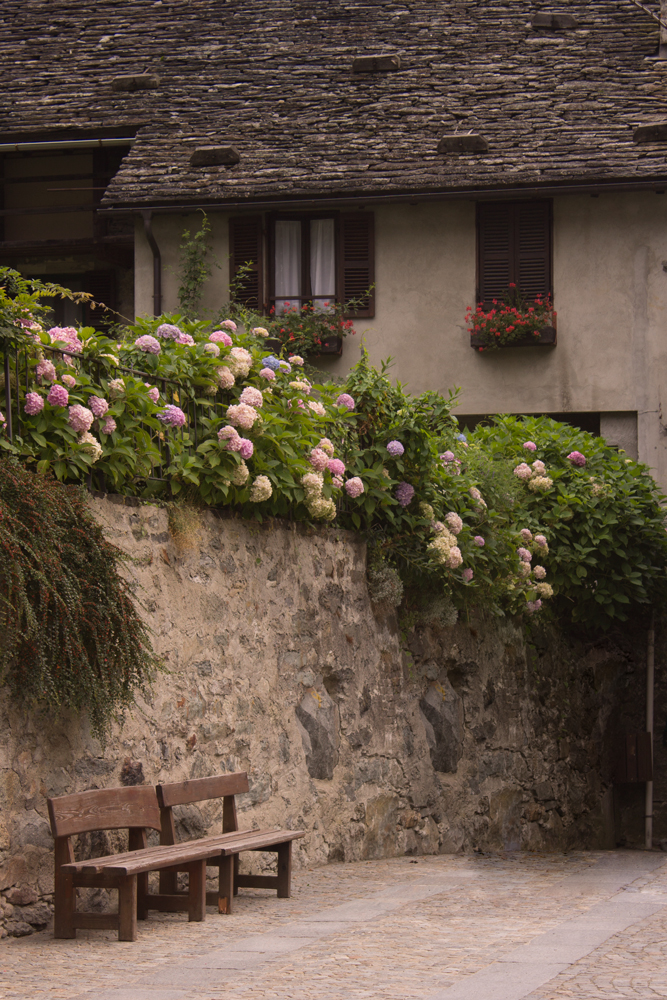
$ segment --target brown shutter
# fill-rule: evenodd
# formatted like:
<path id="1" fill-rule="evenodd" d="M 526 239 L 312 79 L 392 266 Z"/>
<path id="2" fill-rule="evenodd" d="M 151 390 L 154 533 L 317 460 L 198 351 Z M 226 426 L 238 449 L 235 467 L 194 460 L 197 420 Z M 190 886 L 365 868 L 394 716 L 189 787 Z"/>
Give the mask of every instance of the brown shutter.
<path id="1" fill-rule="evenodd" d="M 230 282 L 234 281 L 239 270 L 244 264 L 251 264 L 251 269 L 245 276 L 236 293 L 236 301 L 250 308 L 261 310 L 264 305 L 263 270 L 263 221 L 261 216 L 248 216 L 233 217 L 229 221 L 230 257 Z"/>
<path id="2" fill-rule="evenodd" d="M 352 318 L 373 317 L 375 313 L 375 295 L 374 290 L 368 295 L 364 295 L 374 282 L 374 214 L 369 212 L 341 213 L 339 220 L 338 293 L 341 301 L 346 302 L 352 299 L 364 299 L 363 307 L 348 315 Z"/>
<path id="3" fill-rule="evenodd" d="M 527 300 L 534 300 L 537 295 L 551 293 L 551 203 L 547 201 L 529 201 L 525 202 L 491 202 L 478 204 L 478 301 L 490 309 L 493 299 L 501 301 L 509 289 L 510 283 L 514 283 Z"/>
<path id="4" fill-rule="evenodd" d="M 551 202 L 546 201 L 515 203 L 516 260 L 514 281 L 525 299 L 534 300 L 536 296 L 550 294 L 552 290 L 551 281 Z"/>
<path id="5" fill-rule="evenodd" d="M 100 271 L 89 272 L 83 276 L 83 290 L 93 295 L 94 301 L 105 305 L 111 310 L 115 310 L 117 305 L 116 290 L 116 274 L 113 270 Z M 84 317 L 84 323 L 93 326 L 98 326 L 115 322 L 117 318 L 113 313 L 109 313 L 99 307 L 94 310 L 87 304 L 83 309 Z"/>

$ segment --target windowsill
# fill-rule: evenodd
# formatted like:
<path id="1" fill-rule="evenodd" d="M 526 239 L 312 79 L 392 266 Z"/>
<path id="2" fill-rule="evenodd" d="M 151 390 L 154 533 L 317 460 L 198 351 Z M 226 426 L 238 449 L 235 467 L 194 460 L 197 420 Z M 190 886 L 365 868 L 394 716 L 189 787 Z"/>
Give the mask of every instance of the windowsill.
<path id="1" fill-rule="evenodd" d="M 557 332 L 555 327 L 548 326 L 541 329 L 539 338 L 531 336 L 524 337 L 507 344 L 501 344 L 496 347 L 489 349 L 488 354 L 498 349 L 503 349 L 525 347 L 555 347 L 557 343 Z M 481 347 L 486 349 L 487 343 L 483 336 L 474 333 L 470 338 L 470 343 L 471 347 L 477 350 Z"/>

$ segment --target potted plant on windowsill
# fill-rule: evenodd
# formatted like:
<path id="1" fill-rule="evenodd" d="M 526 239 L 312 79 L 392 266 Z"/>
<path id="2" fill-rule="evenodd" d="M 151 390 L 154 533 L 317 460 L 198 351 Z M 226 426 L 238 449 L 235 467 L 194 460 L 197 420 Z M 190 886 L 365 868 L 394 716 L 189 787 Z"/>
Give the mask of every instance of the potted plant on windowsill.
<path id="1" fill-rule="evenodd" d="M 310 301 L 298 306 L 285 303 L 281 315 L 276 315 L 274 306 L 270 312 L 270 317 L 266 325 L 268 332 L 267 346 L 276 351 L 285 347 L 290 353 L 313 357 L 330 355 L 342 355 L 344 337 L 356 333 L 352 320 L 346 317 L 367 308 L 370 290 L 361 297 L 344 302 L 324 301 L 319 307 Z"/>
<path id="2" fill-rule="evenodd" d="M 517 290 L 515 284 L 511 284 L 502 302 L 493 299 L 491 309 L 485 309 L 481 302 L 474 311 L 470 306 L 466 313 L 466 324 L 471 337 L 471 346 L 482 353 L 505 347 L 556 346 L 556 313 L 553 308 L 550 296 L 536 295 L 533 305 L 528 305 L 525 299 Z"/>

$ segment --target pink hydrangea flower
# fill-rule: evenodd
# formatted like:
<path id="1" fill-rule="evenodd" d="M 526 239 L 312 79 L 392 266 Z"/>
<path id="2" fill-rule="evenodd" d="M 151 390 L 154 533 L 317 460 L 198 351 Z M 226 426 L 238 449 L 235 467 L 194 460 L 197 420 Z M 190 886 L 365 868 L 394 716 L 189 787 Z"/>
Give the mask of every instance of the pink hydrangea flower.
<path id="1" fill-rule="evenodd" d="M 347 480 L 344 485 L 347 493 L 351 498 L 355 498 L 361 495 L 364 491 L 364 485 L 362 481 L 359 477 L 354 477 Z"/>
<path id="2" fill-rule="evenodd" d="M 546 576 L 546 569 L 542 566 L 538 565 L 533 568 L 533 573 L 536 579 L 543 580 Z"/>
<path id="3" fill-rule="evenodd" d="M 326 462 L 326 466 L 333 476 L 342 476 L 344 473 L 346 468 L 344 463 L 340 460 L 333 457 Z"/>
<path id="4" fill-rule="evenodd" d="M 454 461 L 455 457 L 454 453 L 449 450 L 447 450 L 439 456 L 440 460 L 445 463 L 449 463 Z"/>
<path id="5" fill-rule="evenodd" d="M 242 439 L 234 426 L 227 425 L 218 430 L 218 439 L 220 443 L 226 442 L 226 450 L 240 452 Z"/>
<path id="6" fill-rule="evenodd" d="M 454 535 L 458 535 L 461 531 L 463 527 L 463 523 L 462 520 L 458 514 L 454 512 L 448 512 L 445 517 L 445 521 L 450 530 Z"/>
<path id="7" fill-rule="evenodd" d="M 454 545 L 449 551 L 449 555 L 446 561 L 446 565 L 451 569 L 455 569 L 459 567 L 463 561 L 463 557 L 459 547 Z"/>
<path id="8" fill-rule="evenodd" d="M 343 485 L 343 478 L 340 476 L 332 476 L 332 487 L 335 489 L 341 489 Z"/>
<path id="9" fill-rule="evenodd" d="M 217 368 L 217 377 L 218 383 L 222 389 L 230 389 L 235 383 L 235 377 L 229 368 L 223 365 Z"/>
<path id="10" fill-rule="evenodd" d="M 567 455 L 567 459 L 571 461 L 573 465 L 580 467 L 586 466 L 586 459 L 584 455 L 578 451 L 574 451 Z"/>
<path id="11" fill-rule="evenodd" d="M 474 572 L 472 568 L 467 568 L 462 571 L 462 577 L 465 583 L 469 583 L 473 580 Z"/>
<path id="12" fill-rule="evenodd" d="M 535 474 L 542 476 L 546 473 L 546 466 L 541 460 L 537 460 L 532 463 L 532 468 Z"/>
<path id="13" fill-rule="evenodd" d="M 534 541 L 537 546 L 541 548 L 547 548 L 547 540 L 545 536 L 541 534 L 538 534 L 534 536 Z"/>
<path id="14" fill-rule="evenodd" d="M 161 347 L 157 339 L 149 335 L 143 335 L 136 339 L 133 345 L 144 353 L 159 354 L 161 351 Z"/>
<path id="15" fill-rule="evenodd" d="M 263 378 L 267 380 L 274 380 L 276 376 L 274 371 L 268 368 L 264 368 L 260 370 L 259 375 Z"/>
<path id="16" fill-rule="evenodd" d="M 187 421 L 186 415 L 181 408 L 173 404 L 169 404 L 165 408 L 163 412 L 157 415 L 157 418 L 167 427 L 179 428 L 185 425 Z"/>
<path id="17" fill-rule="evenodd" d="M 290 364 L 298 366 L 303 366 L 305 360 L 300 356 L 296 355 L 292 355 L 287 358 Z"/>
<path id="18" fill-rule="evenodd" d="M 386 446 L 387 451 L 391 457 L 401 457 L 404 453 L 404 447 L 400 441 L 396 440 L 391 440 Z"/>
<path id="19" fill-rule="evenodd" d="M 108 416 L 104 422 L 101 426 L 101 431 L 106 434 L 110 434 L 116 431 L 117 427 L 116 421 L 113 419 L 115 418 Z"/>
<path id="20" fill-rule="evenodd" d="M 38 381 L 52 383 L 56 380 L 57 376 L 54 364 L 49 360 L 43 360 L 36 366 L 36 374 Z"/>
<path id="21" fill-rule="evenodd" d="M 208 353 L 217 358 L 220 354 L 220 348 L 214 343 L 207 343 L 204 347 L 204 352 Z"/>
<path id="22" fill-rule="evenodd" d="M 68 374 L 64 374 L 61 379 L 65 386 L 66 386 L 70 389 L 74 388 L 76 384 L 76 379 L 72 375 Z"/>
<path id="23" fill-rule="evenodd" d="M 233 332 L 237 332 L 237 326 L 235 322 L 230 319 L 222 321 L 221 326 L 227 328 Z"/>
<path id="24" fill-rule="evenodd" d="M 157 405 L 160 399 L 160 395 L 158 387 L 152 386 L 154 387 L 149 387 L 148 391 L 148 395 L 152 402 Z"/>
<path id="25" fill-rule="evenodd" d="M 69 397 L 67 391 L 62 385 L 54 384 L 49 391 L 47 398 L 48 403 L 55 406 L 67 406 Z"/>
<path id="26" fill-rule="evenodd" d="M 484 547 L 485 543 L 485 539 L 481 536 L 475 536 L 473 540 L 475 545 L 476 545 L 480 547 Z"/>
<path id="27" fill-rule="evenodd" d="M 161 324 L 156 331 L 156 336 L 163 339 L 178 341 L 176 340 L 181 336 L 182 332 L 178 327 L 172 324 Z"/>
<path id="28" fill-rule="evenodd" d="M 32 416 L 36 415 L 44 409 L 44 398 L 37 393 L 33 392 L 28 392 L 25 397 L 24 409 L 26 414 Z"/>
<path id="29" fill-rule="evenodd" d="M 210 333 L 208 340 L 214 343 L 221 343 L 226 346 L 231 347 L 233 343 L 233 341 L 229 334 L 221 330 Z"/>
<path id="30" fill-rule="evenodd" d="M 227 408 L 226 414 L 227 418 L 232 425 L 240 427 L 245 430 L 250 430 L 259 416 L 255 408 L 245 403 L 240 403 L 237 405 L 232 405 Z"/>
<path id="31" fill-rule="evenodd" d="M 535 451 L 537 447 L 535 443 L 531 441 L 527 441 L 525 442 L 524 442 L 522 447 L 527 450 L 533 452 Z"/>
<path id="32" fill-rule="evenodd" d="M 521 463 L 515 467 L 513 471 L 514 475 L 520 479 L 526 481 L 530 479 L 532 475 L 532 471 L 529 465 L 525 463 Z"/>
<path id="33" fill-rule="evenodd" d="M 52 343 L 58 342 L 66 344 L 69 351 L 77 354 L 81 353 L 83 349 L 83 345 L 79 339 L 77 330 L 72 327 L 55 327 L 47 331 Z"/>
<path id="34" fill-rule="evenodd" d="M 529 601 L 526 606 L 529 613 L 533 614 L 539 611 L 542 606 L 542 601 L 539 599 L 535 601 Z"/>
<path id="35" fill-rule="evenodd" d="M 325 437 L 320 439 L 318 443 L 317 447 L 323 449 L 329 457 L 333 457 L 335 449 L 333 444 L 330 439 Z"/>
<path id="36" fill-rule="evenodd" d="M 94 419 L 94 415 L 91 410 L 79 404 L 75 404 L 69 407 L 69 413 L 68 422 L 73 429 L 78 433 L 84 433 L 89 431 Z"/>
<path id="37" fill-rule="evenodd" d="M 314 400 L 309 400 L 307 404 L 308 408 L 319 416 L 326 416 L 326 411 L 324 405 L 320 401 Z"/>
<path id="38" fill-rule="evenodd" d="M 258 408 L 263 406 L 264 398 L 260 390 L 252 386 L 248 386 L 241 391 L 240 399 L 240 403 L 249 405 L 253 407 Z"/>
<path id="39" fill-rule="evenodd" d="M 524 542 L 529 543 L 533 538 L 532 532 L 529 529 L 525 528 L 520 530 L 520 536 Z"/>
<path id="40" fill-rule="evenodd" d="M 90 409 L 96 418 L 101 418 L 106 414 L 109 408 L 109 404 L 105 399 L 95 396 L 91 396 L 88 400 L 88 404 Z"/>
<path id="41" fill-rule="evenodd" d="M 190 347 L 195 346 L 195 342 L 191 335 L 181 333 L 178 338 L 175 342 L 180 345 Z"/>
<path id="42" fill-rule="evenodd" d="M 532 560 L 532 555 L 529 550 L 522 547 L 519 547 L 517 552 L 521 561 L 529 564 Z"/>
<path id="43" fill-rule="evenodd" d="M 350 411 L 354 410 L 356 405 L 354 399 L 350 395 L 346 393 L 342 393 L 336 398 L 335 405 L 339 407 L 344 407 Z"/>
<path id="44" fill-rule="evenodd" d="M 251 458 L 253 454 L 254 448 L 253 442 L 247 438 L 239 437 L 240 445 L 239 449 L 238 449 L 241 456 L 244 460 Z"/>
<path id="45" fill-rule="evenodd" d="M 328 467 L 329 460 L 326 452 L 319 448 L 314 448 L 310 453 L 309 460 L 310 464 L 317 472 L 321 472 Z"/>

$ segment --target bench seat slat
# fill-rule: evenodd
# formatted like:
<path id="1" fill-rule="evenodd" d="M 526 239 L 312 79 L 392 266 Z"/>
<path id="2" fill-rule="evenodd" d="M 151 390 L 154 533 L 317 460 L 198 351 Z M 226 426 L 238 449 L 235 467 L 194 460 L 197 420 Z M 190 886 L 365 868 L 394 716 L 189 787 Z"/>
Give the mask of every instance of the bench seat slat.
<path id="1" fill-rule="evenodd" d="M 121 875 L 136 874 L 153 871 L 201 860 L 215 855 L 236 853 L 248 843 L 279 843 L 291 838 L 293 831 L 268 831 L 251 831 L 252 839 L 247 841 L 248 833 L 241 837 L 236 833 L 213 836 L 199 840 L 182 842 L 178 844 L 146 848 L 140 851 L 133 851 L 120 855 L 114 855 L 61 865 L 63 871 L 80 874 L 105 873 Z M 234 844 L 235 850 L 226 849 Z M 290 833 L 290 838 L 286 837 L 284 833 Z"/>
<path id="2" fill-rule="evenodd" d="M 252 831 L 252 834 L 245 834 L 235 837 L 220 845 L 222 856 L 228 856 L 246 850 L 260 850 L 301 838 L 305 836 L 305 831 L 279 830 L 277 831 Z"/>

